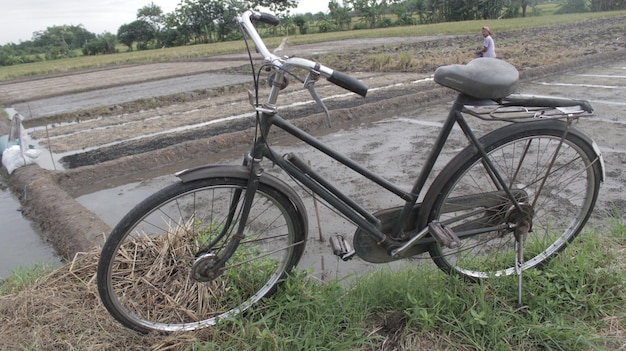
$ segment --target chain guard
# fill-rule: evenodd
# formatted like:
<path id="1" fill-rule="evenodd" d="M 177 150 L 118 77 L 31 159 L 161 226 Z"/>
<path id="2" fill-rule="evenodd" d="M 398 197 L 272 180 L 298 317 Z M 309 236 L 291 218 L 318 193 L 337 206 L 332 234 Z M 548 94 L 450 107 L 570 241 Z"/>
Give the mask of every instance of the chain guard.
<path id="1" fill-rule="evenodd" d="M 393 258 L 385 248 L 378 244 L 374 238 L 366 232 L 360 228 L 356 230 L 353 239 L 353 246 L 356 253 L 360 258 L 368 262 L 375 263 L 386 263 L 409 257 L 426 252 L 428 248 L 422 245 L 417 245 L 409 249 L 404 256 Z M 378 211 L 373 215 L 381 221 L 381 232 L 387 234 L 391 233 L 393 227 L 403 208 L 404 207 L 396 207 Z M 411 212 L 410 218 L 417 220 L 420 205 L 416 205 Z M 411 223 L 403 229 L 406 231 L 413 230 L 416 223 Z M 409 239 L 404 237 L 404 240 Z"/>

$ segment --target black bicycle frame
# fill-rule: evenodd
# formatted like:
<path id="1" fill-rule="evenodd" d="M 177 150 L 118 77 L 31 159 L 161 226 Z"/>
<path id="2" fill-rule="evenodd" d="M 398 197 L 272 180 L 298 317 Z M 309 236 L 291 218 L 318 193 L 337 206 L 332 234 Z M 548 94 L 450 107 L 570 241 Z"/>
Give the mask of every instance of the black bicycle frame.
<path id="1" fill-rule="evenodd" d="M 374 237 L 379 244 L 387 246 L 392 241 L 390 237 L 397 237 L 408 220 L 443 148 L 448 139 L 455 124 L 459 125 L 469 141 L 473 145 L 482 153 L 485 166 L 500 189 L 504 191 L 513 203 L 517 203 L 510 190 L 489 160 L 486 153 L 461 112 L 464 105 L 470 101 L 477 102 L 466 95 L 460 94 L 455 101 L 443 125 L 411 190 L 407 192 L 340 153 L 330 148 L 316 138 L 285 120 L 277 114 L 263 112 L 259 113 L 259 130 L 257 138 L 247 163 L 250 168 L 258 169 L 254 164 L 258 164 L 264 156 L 276 164 L 288 174 L 340 212 L 359 227 Z M 406 202 L 389 236 L 380 231 L 380 221 L 374 216 L 339 190 L 312 169 L 304 162 L 291 153 L 281 156 L 269 147 L 266 142 L 266 138 L 272 126 L 276 126 L 385 189 L 393 193 Z M 254 171 L 250 177 L 257 177 L 261 175 Z"/>

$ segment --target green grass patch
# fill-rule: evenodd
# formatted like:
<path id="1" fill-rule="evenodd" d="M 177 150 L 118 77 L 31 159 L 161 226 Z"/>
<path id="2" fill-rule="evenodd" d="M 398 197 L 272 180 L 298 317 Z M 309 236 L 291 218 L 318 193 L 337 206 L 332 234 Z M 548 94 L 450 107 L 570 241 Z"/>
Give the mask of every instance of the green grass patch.
<path id="1" fill-rule="evenodd" d="M 523 306 L 517 306 L 517 277 L 499 278 L 472 284 L 442 273 L 427 260 L 411 260 L 401 269 L 385 269 L 355 277 L 352 281 L 332 281 L 322 284 L 305 271 L 297 271 L 288 278 L 273 297 L 253 306 L 250 310 L 232 319 L 222 321 L 216 326 L 191 333 L 139 336 L 115 323 L 96 302 L 94 279 L 94 256 L 85 257 L 84 263 L 73 263 L 69 273 L 48 274 L 49 268 L 40 265 L 27 269 L 17 269 L 10 278 L 0 281 L 0 291 L 6 316 L 20 325 L 30 323 L 42 333 L 41 339 L 33 341 L 32 345 L 47 345 L 61 338 L 67 338 L 67 345 L 80 349 L 92 346 L 96 340 L 121 346 L 126 345 L 150 344 L 156 349 L 164 345 L 179 345 L 178 349 L 193 350 L 524 350 L 622 350 L 626 343 L 626 223 L 620 215 L 603 219 L 610 224 L 603 228 L 589 229 L 543 269 L 525 272 Z M 50 329 L 54 335 L 43 335 L 49 331 L 43 327 L 53 320 L 83 326 L 88 333 L 77 339 L 57 328 Z M 47 308 L 51 302 L 55 309 Z"/>
<path id="2" fill-rule="evenodd" d="M 122 52 L 108 55 L 84 56 L 9 66 L 0 67 L 0 80 L 10 79 L 28 76 L 68 72 L 86 69 L 94 69 L 119 65 L 173 61 L 238 52 L 242 52 L 246 49 L 243 41 L 233 41 L 213 44 L 183 46 L 179 47 L 150 50 Z"/>
<path id="3" fill-rule="evenodd" d="M 336 281 L 321 285 L 303 271 L 291 277 L 273 298 L 254 308 L 252 312 L 213 329 L 207 342 L 195 342 L 194 350 L 250 350 L 254 349 L 307 350 L 411 350 L 428 349 L 481 350 L 610 350 L 625 345 L 624 332 L 626 328 L 626 271 L 624 254 L 625 226 L 623 220 L 616 220 L 607 232 L 585 233 L 544 269 L 525 272 L 523 307 L 517 306 L 517 278 L 510 277 L 485 281 L 479 284 L 471 284 L 444 274 L 428 263 L 396 271 L 383 270 L 359 277 L 346 288 Z"/>
<path id="4" fill-rule="evenodd" d="M 39 279 L 52 272 L 57 268 L 55 265 L 41 264 L 37 264 L 27 267 L 19 267 L 13 270 L 11 275 L 7 278 L 0 280 L 0 296 L 13 293 L 32 285 Z"/>

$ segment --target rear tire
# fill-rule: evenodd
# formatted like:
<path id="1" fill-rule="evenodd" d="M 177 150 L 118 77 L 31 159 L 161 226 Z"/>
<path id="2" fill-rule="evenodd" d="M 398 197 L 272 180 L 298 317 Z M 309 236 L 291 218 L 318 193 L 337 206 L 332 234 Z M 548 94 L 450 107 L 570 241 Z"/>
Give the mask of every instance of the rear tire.
<path id="1" fill-rule="evenodd" d="M 518 201 L 530 204 L 535 209 L 531 230 L 523 241 L 524 251 L 523 270 L 541 266 L 563 249 L 579 234 L 594 208 L 603 174 L 601 162 L 593 142 L 577 128 L 569 127 L 563 121 L 549 120 L 508 125 L 489 134 L 480 139 L 491 160 L 506 183 L 519 197 Z M 424 199 L 423 208 L 427 209 L 428 216 L 420 219 L 420 228 L 435 220 L 448 225 L 461 239 L 461 244 L 455 250 L 436 244 L 431 245 L 429 252 L 436 265 L 448 273 L 458 274 L 472 280 L 489 277 L 514 274 L 515 253 L 514 248 L 515 238 L 511 231 L 502 232 L 492 231 L 476 235 L 462 236 L 464 230 L 495 226 L 506 222 L 506 214 L 514 204 L 496 188 L 481 161 L 481 156 L 474 147 L 469 146 L 448 163 L 436 179 Z M 458 201 L 464 196 L 480 195 L 469 201 Z M 485 201 L 487 192 L 491 197 L 498 196 L 501 200 Z M 558 154 L 550 171 L 549 165 L 558 150 Z M 567 129 L 566 138 L 560 142 Z"/>
<path id="2" fill-rule="evenodd" d="M 248 179 L 233 177 L 215 177 L 170 185 L 146 199 L 125 216 L 114 229 L 105 244 L 99 261 L 97 279 L 99 294 L 104 305 L 114 318 L 127 327 L 145 333 L 152 331 L 182 331 L 198 329 L 213 325 L 220 320 L 237 315 L 261 299 L 274 293 L 277 286 L 296 265 L 304 252 L 307 224 L 293 202 L 281 191 L 260 181 L 244 231 L 245 236 L 222 270 L 215 270 L 216 276 L 205 282 L 199 281 L 191 272 L 199 252 L 206 253 L 201 260 L 209 266 L 222 255 L 225 247 L 237 230 L 243 196 L 235 196 L 239 192 L 244 194 Z M 233 198 L 239 202 L 231 226 L 226 220 Z M 219 232 L 225 232 L 224 237 L 218 238 Z"/>

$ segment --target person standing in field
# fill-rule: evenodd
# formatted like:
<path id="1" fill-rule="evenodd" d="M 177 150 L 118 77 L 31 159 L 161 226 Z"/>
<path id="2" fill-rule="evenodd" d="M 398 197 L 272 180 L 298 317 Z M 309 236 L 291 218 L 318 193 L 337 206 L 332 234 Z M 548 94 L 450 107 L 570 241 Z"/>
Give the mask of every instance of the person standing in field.
<path id="1" fill-rule="evenodd" d="M 496 57 L 494 41 L 491 36 L 492 32 L 491 34 L 489 27 L 484 26 L 486 27 L 482 27 L 482 34 L 484 38 L 483 45 L 482 49 L 477 50 L 475 57 L 489 57 L 494 58 Z"/>

